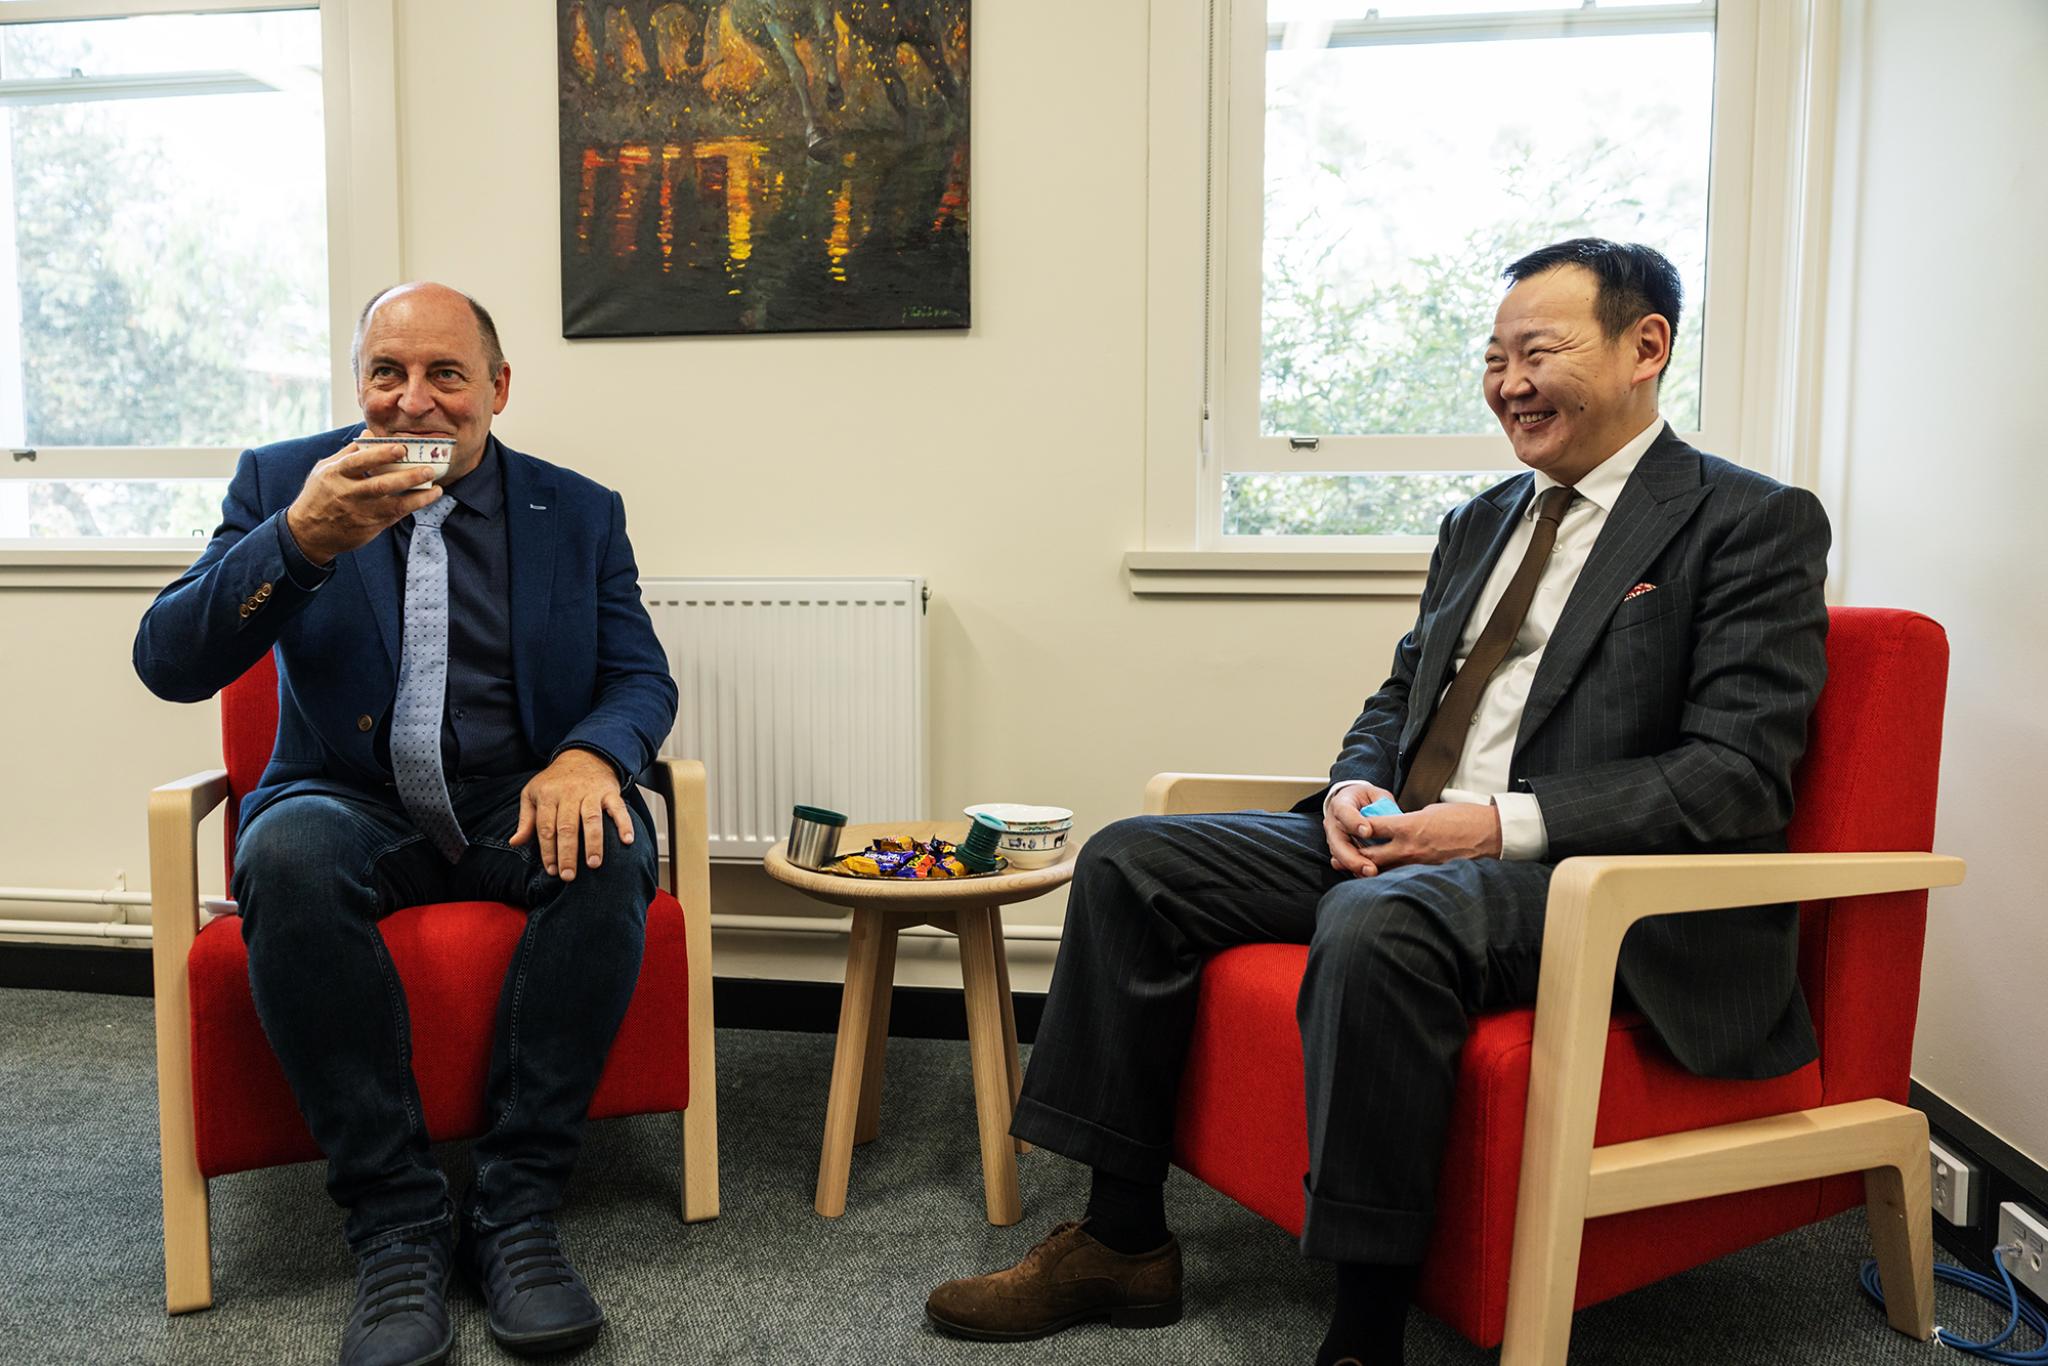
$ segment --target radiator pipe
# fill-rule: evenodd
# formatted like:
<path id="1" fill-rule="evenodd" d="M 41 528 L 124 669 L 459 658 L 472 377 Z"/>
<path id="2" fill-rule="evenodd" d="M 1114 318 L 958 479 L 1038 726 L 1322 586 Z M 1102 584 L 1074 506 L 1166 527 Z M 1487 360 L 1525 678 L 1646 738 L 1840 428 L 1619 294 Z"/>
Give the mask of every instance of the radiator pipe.
<path id="1" fill-rule="evenodd" d="M 0 919 L 0 935 L 73 938 L 93 938 L 149 941 L 152 932 L 150 926 L 123 924 L 105 921 L 77 922 Z"/>
<path id="2" fill-rule="evenodd" d="M 17 886 L 0 887 L 0 907 L 41 907 L 43 914 L 18 914 L 0 919 L 0 936 L 106 937 L 142 940 L 150 938 L 151 895 L 141 891 Z M 200 924 L 236 911 L 234 901 L 205 896 L 200 901 Z M 91 906 L 107 906 L 112 913 L 104 919 L 85 918 Z"/>
<path id="3" fill-rule="evenodd" d="M 150 937 L 150 925 L 99 921 L 68 921 L 53 919 L 0 919 L 0 935 L 22 935 L 117 938 L 145 940 Z M 850 931 L 850 918 L 725 914 L 714 913 L 710 918 L 713 929 L 737 931 L 841 935 Z M 62 889 L 13 887 L 0 889 L 0 902 L 89 903 L 148 906 L 150 898 L 145 892 L 87 892 Z M 1002 926 L 1005 940 L 1016 942 L 1059 942 L 1062 928 L 1054 925 L 1018 924 Z M 204 919 L 235 912 L 234 902 L 209 897 L 203 900 Z M 927 925 L 913 925 L 899 931 L 906 936 L 951 938 L 950 933 Z"/>
<path id="4" fill-rule="evenodd" d="M 845 935 L 850 930 L 851 918 L 732 914 L 715 913 L 710 917 L 712 928 L 726 930 Z M 1062 933 L 1060 925 L 1006 924 L 1001 929 L 1006 941 L 1059 942 Z M 952 938 L 951 932 L 921 924 L 903 928 L 899 933 L 908 936 Z"/>
<path id="5" fill-rule="evenodd" d="M 134 891 L 13 886 L 0 888 L 0 903 L 45 903 L 98 904 L 120 906 L 149 906 L 151 899 L 148 893 Z"/>

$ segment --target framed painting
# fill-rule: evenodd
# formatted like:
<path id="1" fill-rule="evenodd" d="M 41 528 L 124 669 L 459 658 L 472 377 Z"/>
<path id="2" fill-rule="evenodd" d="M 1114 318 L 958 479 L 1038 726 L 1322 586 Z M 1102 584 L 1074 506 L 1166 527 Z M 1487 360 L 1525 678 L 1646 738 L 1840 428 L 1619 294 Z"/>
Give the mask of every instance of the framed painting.
<path id="1" fill-rule="evenodd" d="M 563 334 L 572 337 L 962 328 L 969 326 L 969 0 L 558 0 Z"/>

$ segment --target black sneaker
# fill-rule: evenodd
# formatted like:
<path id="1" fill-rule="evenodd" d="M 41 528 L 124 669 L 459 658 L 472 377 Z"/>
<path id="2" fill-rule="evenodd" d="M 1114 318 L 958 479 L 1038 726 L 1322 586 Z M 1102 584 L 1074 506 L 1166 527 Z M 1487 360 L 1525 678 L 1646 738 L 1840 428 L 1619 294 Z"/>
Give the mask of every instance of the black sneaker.
<path id="1" fill-rule="evenodd" d="M 432 1366 L 446 1360 L 455 1339 L 445 1294 L 451 1267 L 450 1239 L 446 1231 L 416 1240 L 400 1241 L 377 1247 L 358 1256 L 355 1305 L 345 1328 L 340 1355 L 341 1366 Z"/>
<path id="2" fill-rule="evenodd" d="M 461 1262 L 487 1303 L 489 1329 L 500 1345 L 523 1356 L 583 1347 L 596 1338 L 605 1319 L 589 1288 L 564 1255 L 555 1223 L 542 1217 L 502 1227 L 471 1225 L 464 1231 Z"/>

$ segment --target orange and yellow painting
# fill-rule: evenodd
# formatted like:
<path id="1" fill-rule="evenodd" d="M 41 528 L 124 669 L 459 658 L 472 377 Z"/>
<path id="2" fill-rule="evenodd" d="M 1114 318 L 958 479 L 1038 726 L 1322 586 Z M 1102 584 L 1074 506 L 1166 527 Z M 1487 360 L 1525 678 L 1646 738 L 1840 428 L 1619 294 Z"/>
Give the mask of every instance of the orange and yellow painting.
<path id="1" fill-rule="evenodd" d="M 558 0 L 563 326 L 566 337 L 943 328 L 969 325 L 969 0 Z"/>

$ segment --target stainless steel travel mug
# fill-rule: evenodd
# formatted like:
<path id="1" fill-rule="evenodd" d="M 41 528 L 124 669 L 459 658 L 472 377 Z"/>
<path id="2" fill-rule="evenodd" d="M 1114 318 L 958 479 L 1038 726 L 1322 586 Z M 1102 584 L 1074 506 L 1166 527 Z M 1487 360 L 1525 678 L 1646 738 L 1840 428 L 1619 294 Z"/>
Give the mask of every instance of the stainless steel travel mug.
<path id="1" fill-rule="evenodd" d="M 792 821 L 786 847 L 786 856 L 792 864 L 813 869 L 824 869 L 836 858 L 839 836 L 847 821 L 846 815 L 818 807 L 798 805 L 793 808 Z"/>

